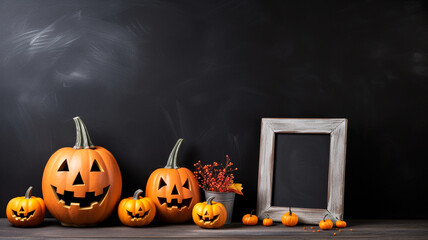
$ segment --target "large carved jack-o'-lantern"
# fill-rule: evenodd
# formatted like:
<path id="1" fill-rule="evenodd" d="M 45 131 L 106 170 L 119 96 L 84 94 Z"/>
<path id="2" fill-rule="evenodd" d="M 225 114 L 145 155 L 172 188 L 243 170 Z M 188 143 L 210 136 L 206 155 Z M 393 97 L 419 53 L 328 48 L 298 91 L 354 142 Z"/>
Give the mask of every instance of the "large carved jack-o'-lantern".
<path id="1" fill-rule="evenodd" d="M 85 125 L 79 117 L 74 118 L 76 126 L 77 136 L 74 148 L 69 147 L 61 148 L 53 154 L 46 165 L 43 175 L 42 186 L 42 190 L 44 199 L 49 212 L 65 226 L 81 226 L 94 225 L 108 218 L 114 210 L 120 198 L 122 186 L 122 181 L 119 167 L 113 155 L 106 149 L 98 146 L 94 146 L 91 141 Z"/>
<path id="2" fill-rule="evenodd" d="M 187 168 L 177 166 L 177 159 L 178 151 L 183 140 L 184 139 L 179 139 L 170 154 L 167 164 L 164 168 L 160 168 L 154 171 L 150 176 L 147 182 L 146 189 L 146 196 L 152 199 L 156 206 L 157 217 L 163 222 L 176 223 L 182 223 L 190 220 L 192 216 L 192 210 L 195 204 L 200 201 L 200 192 L 198 183 L 193 173 Z"/>

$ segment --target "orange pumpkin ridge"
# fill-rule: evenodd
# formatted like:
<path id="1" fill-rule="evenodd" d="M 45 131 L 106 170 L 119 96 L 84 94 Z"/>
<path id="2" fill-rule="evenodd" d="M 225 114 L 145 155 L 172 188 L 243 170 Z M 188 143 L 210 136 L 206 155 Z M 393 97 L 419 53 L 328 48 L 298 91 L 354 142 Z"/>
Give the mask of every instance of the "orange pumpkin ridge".
<path id="1" fill-rule="evenodd" d="M 267 213 L 266 216 L 267 214 L 266 218 L 263 219 L 263 225 L 265 226 L 269 226 L 273 225 L 273 221 Z"/>
<path id="2" fill-rule="evenodd" d="M 297 225 L 298 221 L 298 216 L 294 213 L 291 210 L 291 206 L 289 206 L 289 212 L 285 213 L 282 217 L 281 222 L 282 220 L 283 225 L 288 226 L 293 226 Z"/>
<path id="3" fill-rule="evenodd" d="M 253 209 L 250 214 L 247 214 L 243 216 L 242 221 L 244 225 L 251 225 L 249 226 L 256 225 L 258 222 L 258 217 L 255 215 L 253 215 L 254 209 Z"/>
<path id="4" fill-rule="evenodd" d="M 337 221 L 336 222 L 336 227 L 341 228 L 345 228 L 347 225 L 346 221 L 342 220 L 341 220 L 336 217 Z"/>
<path id="5" fill-rule="evenodd" d="M 322 218 L 324 219 L 319 222 L 319 227 L 323 230 L 327 230 L 332 229 L 333 225 L 333 222 L 329 219 L 326 220 L 325 218 L 327 218 L 325 217 L 329 215 L 327 214 Z"/>
<path id="6" fill-rule="evenodd" d="M 114 157 L 109 151 L 102 147 L 94 146 L 84 123 L 79 117 L 73 118 L 76 128 L 76 141 L 74 147 L 65 147 L 58 150 L 51 156 L 46 165 L 43 173 L 42 188 L 43 195 L 49 212 L 65 226 L 83 226 L 94 225 L 108 218 L 115 208 L 120 199 L 122 184 L 122 180 L 119 167 Z"/>
<path id="7" fill-rule="evenodd" d="M 164 222 L 175 223 L 181 223 L 189 221 L 192 217 L 192 209 L 200 200 L 200 192 L 198 183 L 193 173 L 187 168 L 177 166 L 177 162 L 178 152 L 183 139 L 179 139 L 170 153 L 167 163 L 164 168 L 159 168 L 152 172 L 147 182 L 146 189 L 146 196 L 152 199 L 152 200 L 156 206 L 157 214 L 157 218 Z"/>

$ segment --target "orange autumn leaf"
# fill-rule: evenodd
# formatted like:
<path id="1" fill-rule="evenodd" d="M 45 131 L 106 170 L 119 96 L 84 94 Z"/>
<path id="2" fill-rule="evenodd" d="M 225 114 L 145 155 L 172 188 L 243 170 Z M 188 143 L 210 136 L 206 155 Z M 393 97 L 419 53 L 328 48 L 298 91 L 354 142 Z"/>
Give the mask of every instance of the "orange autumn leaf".
<path id="1" fill-rule="evenodd" d="M 229 184 L 228 189 L 232 192 L 234 192 L 238 194 L 243 195 L 242 190 L 243 189 L 242 184 L 238 183 L 233 183 L 233 180 L 230 185 Z"/>

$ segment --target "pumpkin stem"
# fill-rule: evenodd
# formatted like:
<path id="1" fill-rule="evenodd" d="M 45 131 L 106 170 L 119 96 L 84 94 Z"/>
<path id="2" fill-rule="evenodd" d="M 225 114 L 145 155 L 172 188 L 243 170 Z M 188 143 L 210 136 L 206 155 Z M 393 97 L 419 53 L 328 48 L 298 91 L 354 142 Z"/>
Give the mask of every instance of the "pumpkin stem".
<path id="1" fill-rule="evenodd" d="M 254 209 L 253 209 L 250 214 L 250 217 L 253 215 Z"/>
<path id="2" fill-rule="evenodd" d="M 326 216 L 328 216 L 328 214 L 326 214 L 323 219 L 324 223 L 325 221 Z"/>
<path id="3" fill-rule="evenodd" d="M 292 216 L 291 206 L 289 206 L 289 215 Z"/>
<path id="4" fill-rule="evenodd" d="M 178 151 L 180 147 L 183 140 L 184 139 L 180 138 L 175 145 L 170 154 L 168 160 L 167 165 L 163 168 L 169 168 L 176 169 L 180 168 L 177 166 L 177 161 Z"/>
<path id="5" fill-rule="evenodd" d="M 27 190 L 25 194 L 25 199 L 30 199 L 32 195 L 32 192 L 33 188 L 31 185 Z"/>
<path id="6" fill-rule="evenodd" d="M 139 189 L 137 190 L 136 190 L 133 196 L 133 200 L 138 200 L 140 195 L 143 193 L 143 190 Z"/>
<path id="7" fill-rule="evenodd" d="M 213 196 L 209 197 L 206 201 L 208 206 L 209 205 L 212 205 L 212 202 L 215 197 Z"/>
<path id="8" fill-rule="evenodd" d="M 76 127 L 76 142 L 74 148 L 77 149 L 92 149 L 96 147 L 92 144 L 89 134 L 85 125 L 79 116 L 77 116 L 72 119 L 74 120 Z"/>

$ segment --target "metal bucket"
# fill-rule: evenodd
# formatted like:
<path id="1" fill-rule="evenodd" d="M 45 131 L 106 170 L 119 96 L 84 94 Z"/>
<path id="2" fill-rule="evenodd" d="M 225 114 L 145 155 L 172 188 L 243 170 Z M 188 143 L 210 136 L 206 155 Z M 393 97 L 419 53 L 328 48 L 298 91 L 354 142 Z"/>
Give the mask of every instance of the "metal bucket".
<path id="1" fill-rule="evenodd" d="M 215 197 L 213 201 L 222 203 L 225 207 L 227 212 L 227 218 L 225 224 L 230 224 L 232 219 L 233 208 L 235 196 L 235 193 L 233 192 L 220 192 L 208 191 L 204 190 L 205 194 L 205 198 L 207 199 L 212 196 L 214 196 Z"/>

